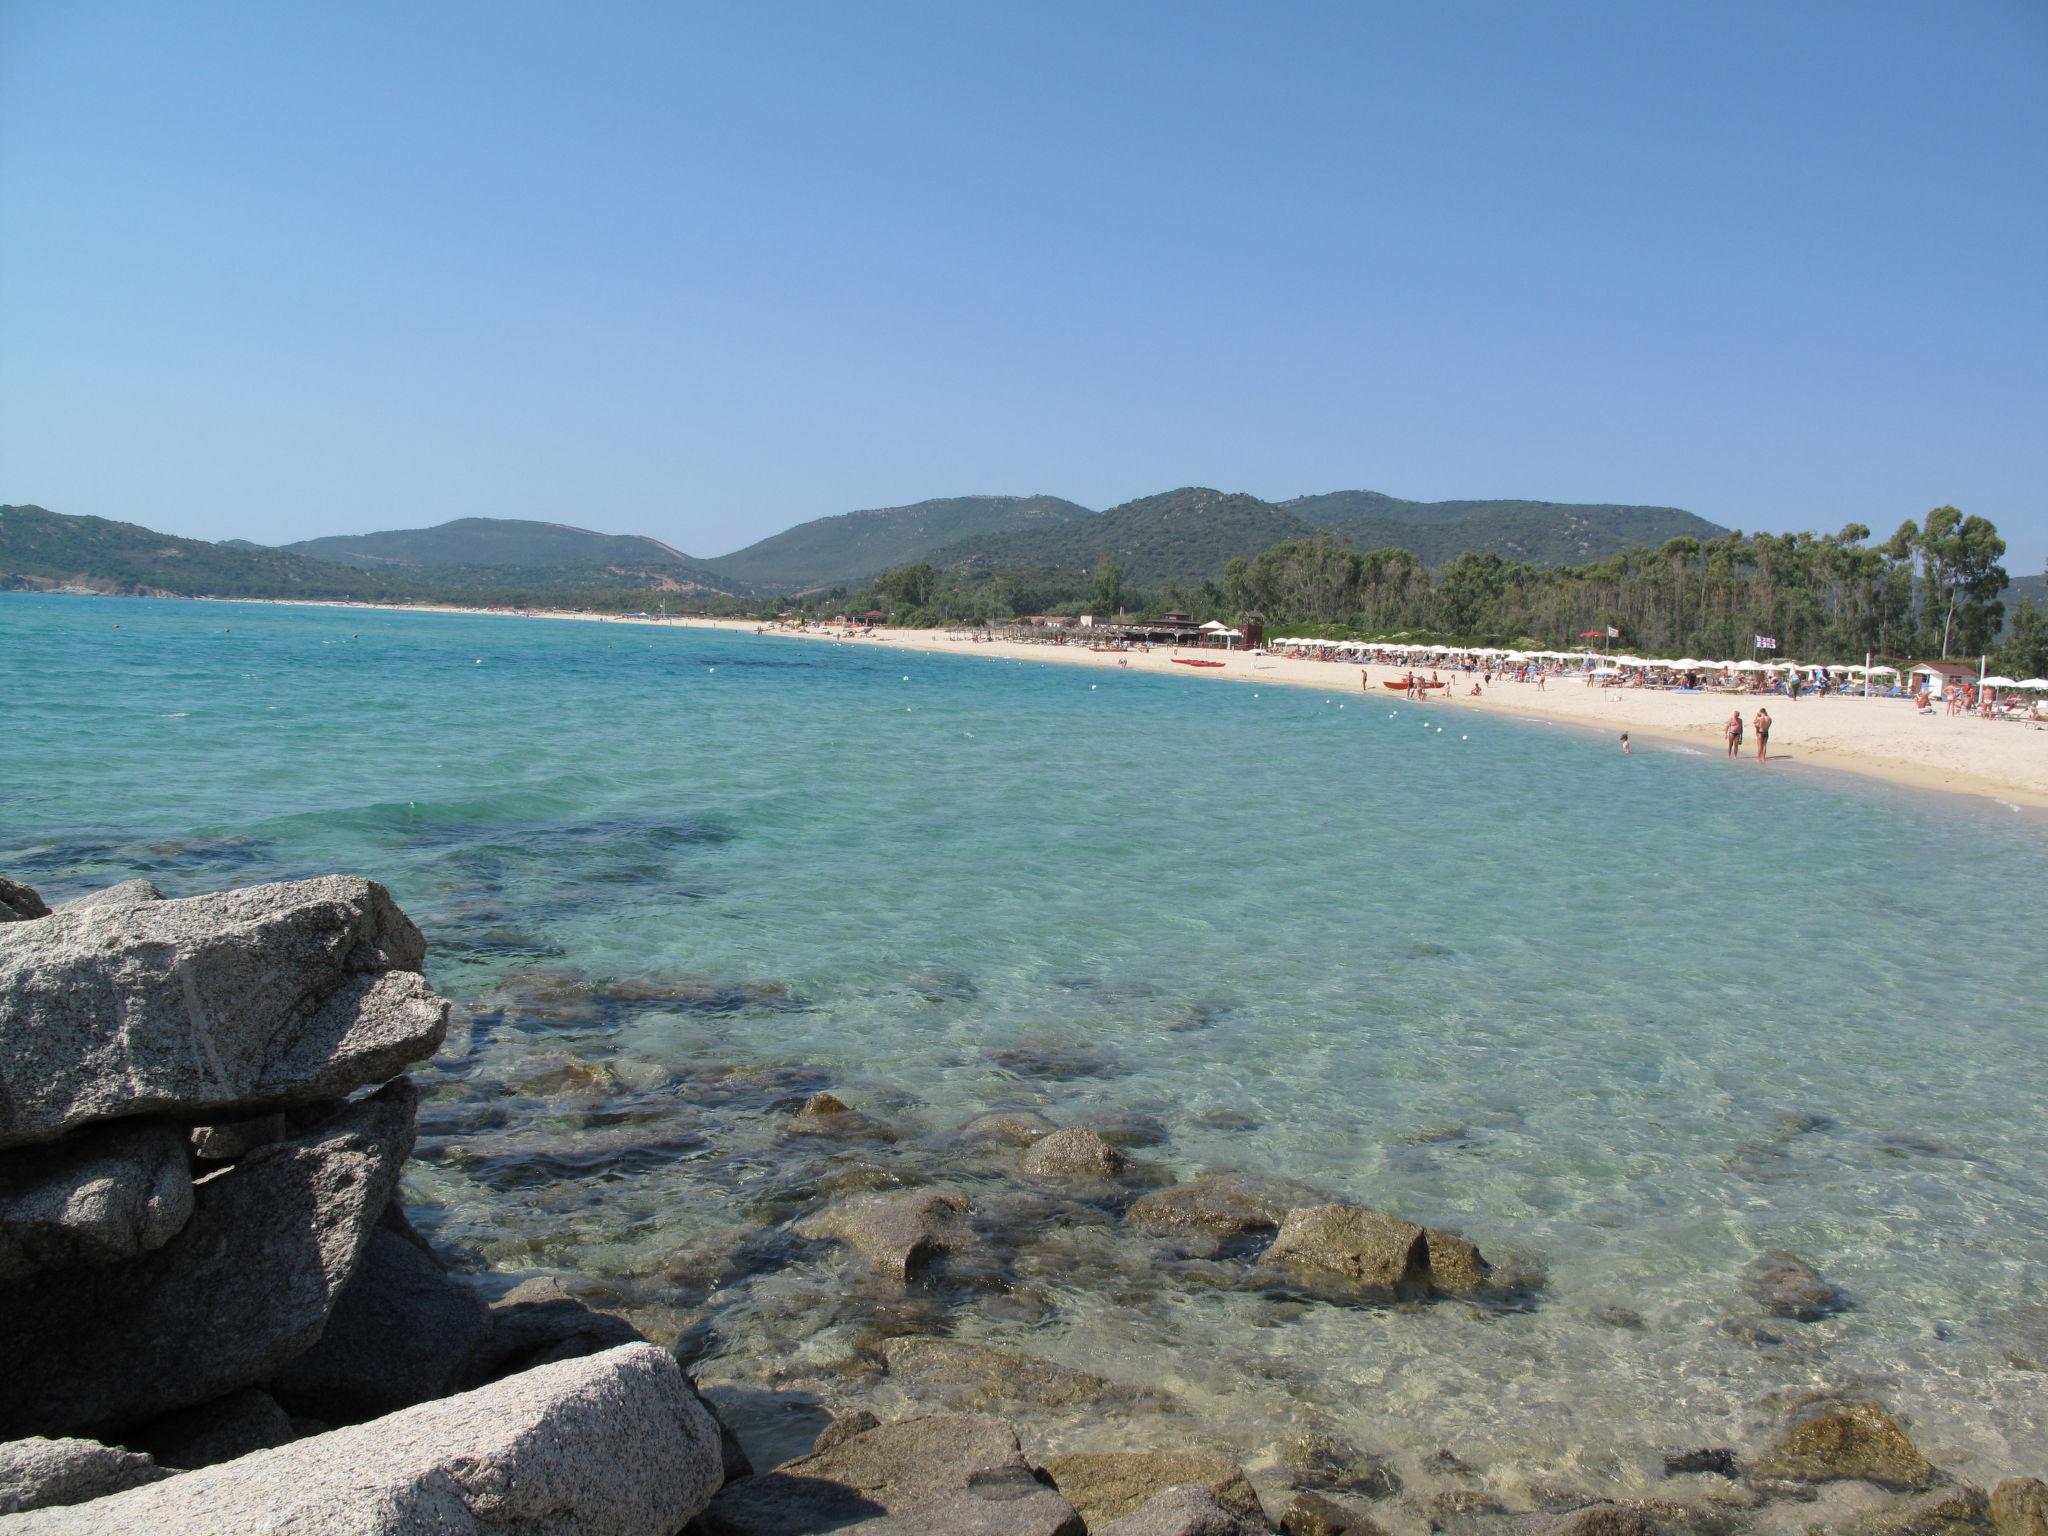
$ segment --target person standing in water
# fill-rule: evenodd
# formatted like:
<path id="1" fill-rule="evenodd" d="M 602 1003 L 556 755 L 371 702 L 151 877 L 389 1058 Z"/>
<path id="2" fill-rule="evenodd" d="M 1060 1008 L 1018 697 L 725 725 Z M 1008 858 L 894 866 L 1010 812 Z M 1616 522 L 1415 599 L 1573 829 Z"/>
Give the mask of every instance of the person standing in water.
<path id="1" fill-rule="evenodd" d="M 1754 727 L 1758 743 L 1756 760 L 1760 765 L 1766 761 L 1768 738 L 1772 723 L 1767 708 L 1760 707 L 1754 719 Z"/>
<path id="2" fill-rule="evenodd" d="M 1738 707 L 1732 713 L 1725 725 L 1724 730 L 1727 746 L 1727 755 L 1731 760 L 1740 755 L 1744 731 L 1743 721 Z"/>

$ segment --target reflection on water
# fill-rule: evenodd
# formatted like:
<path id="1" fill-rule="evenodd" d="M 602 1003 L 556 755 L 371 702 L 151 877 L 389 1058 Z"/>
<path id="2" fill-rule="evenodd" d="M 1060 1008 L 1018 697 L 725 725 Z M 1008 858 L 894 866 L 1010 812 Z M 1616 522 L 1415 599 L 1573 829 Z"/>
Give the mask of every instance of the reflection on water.
<path id="1" fill-rule="evenodd" d="M 1503 1492 L 1644 1490 L 1670 1448 L 1751 1443 L 1796 1392 L 1862 1387 L 1905 1410 L 1932 1456 L 1974 1482 L 2048 1463 L 2038 1397 L 2048 1359 L 2048 1138 L 2038 1112 L 2041 827 L 2003 813 L 1597 745 L 1489 717 L 1440 735 L 1403 712 L 1336 710 L 1319 695 L 996 662 L 611 626 L 237 608 L 227 635 L 217 606 L 0 598 L 9 728 L 0 734 L 0 865 L 57 897 L 140 873 L 173 894 L 339 868 L 384 879 L 430 935 L 432 979 L 463 1005 L 446 1054 L 428 1069 L 413 1212 L 484 1283 L 564 1270 L 703 1355 L 703 1377 L 790 1440 L 816 1427 L 787 1403 L 990 1402 L 1050 1445 L 1210 1441 L 1269 1464 L 1316 1436 L 1325 1456 L 1424 1488 L 1460 1486 L 1446 1449 Z M 1157 1178 L 1220 1167 L 1283 1177 L 1468 1236 L 1528 1285 L 1511 1304 L 1343 1305 L 1273 1282 L 1248 1251 L 1161 1241 L 1124 1217 L 1135 1188 L 1052 1189 L 1022 1173 L 1019 1144 L 958 1129 L 993 1108 L 1094 1125 Z M 976 1240 L 906 1287 L 796 1225 L 829 1201 L 931 1184 L 968 1196 Z M 891 1341 L 935 1333 L 1068 1366 L 1028 1379 L 973 1355 L 934 1362 Z M 872 1122 L 848 1137 L 791 1135 L 790 1117 L 827 1088 Z"/>

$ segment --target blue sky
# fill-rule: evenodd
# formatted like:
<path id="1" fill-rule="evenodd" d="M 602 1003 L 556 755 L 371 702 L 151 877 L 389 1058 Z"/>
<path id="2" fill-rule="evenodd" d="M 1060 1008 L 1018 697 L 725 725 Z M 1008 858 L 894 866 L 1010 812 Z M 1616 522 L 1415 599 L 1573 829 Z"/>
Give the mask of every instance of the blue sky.
<path id="1" fill-rule="evenodd" d="M 1187 483 L 1282 496 L 1352 487 L 1422 498 L 1504 495 L 1672 503 L 1740 528 L 1892 526 L 1950 501 L 2006 530 L 2014 574 L 2040 569 L 2048 539 L 2048 7 L 2037 0 L 1759 4 L 915 5 L 144 4 L 3 0 L 0 19 L 0 499 L 263 542 L 480 515 L 538 517 L 653 535 L 710 555 L 818 514 L 964 492 L 1057 493 L 1098 507 Z"/>

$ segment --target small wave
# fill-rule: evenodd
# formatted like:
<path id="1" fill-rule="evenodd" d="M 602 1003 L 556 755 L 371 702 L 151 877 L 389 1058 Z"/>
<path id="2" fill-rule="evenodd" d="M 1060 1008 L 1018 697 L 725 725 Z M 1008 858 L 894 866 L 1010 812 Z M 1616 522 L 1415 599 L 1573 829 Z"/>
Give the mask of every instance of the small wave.
<path id="1" fill-rule="evenodd" d="M 1698 749 L 1681 746 L 1676 746 L 1665 749 L 1676 755 L 1683 755 L 1697 757 L 1705 757 L 1710 755 Z"/>
<path id="2" fill-rule="evenodd" d="M 156 718 L 165 719 L 176 719 L 189 717 L 190 711 L 180 711 L 160 714 Z"/>

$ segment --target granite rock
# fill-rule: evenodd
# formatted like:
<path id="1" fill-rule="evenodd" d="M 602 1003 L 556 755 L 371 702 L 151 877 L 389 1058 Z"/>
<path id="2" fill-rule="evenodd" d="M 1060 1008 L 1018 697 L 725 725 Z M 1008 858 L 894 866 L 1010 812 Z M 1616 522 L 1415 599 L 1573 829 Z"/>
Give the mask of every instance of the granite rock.
<path id="1" fill-rule="evenodd" d="M 1783 1250 L 1764 1253 L 1746 1267 L 1743 1276 L 1743 1289 L 1772 1316 L 1800 1322 L 1817 1321 L 1845 1309 L 1848 1301 L 1841 1289 L 1826 1281 L 1817 1268 L 1795 1254 Z"/>
<path id="2" fill-rule="evenodd" d="M 1428 1288 L 1430 1269 L 1427 1233 L 1420 1226 L 1360 1207 L 1336 1204 L 1291 1210 L 1261 1262 L 1263 1267 L 1278 1267 L 1313 1284 L 1390 1297 L 1421 1294 Z"/>
<path id="3" fill-rule="evenodd" d="M 165 900 L 163 893 L 148 880 L 138 878 L 121 882 L 61 904 L 59 911 L 72 912 L 91 909 L 132 907 Z"/>
<path id="4" fill-rule="evenodd" d="M 1023 1467 L 996 1469 L 971 1475 L 967 1491 L 921 1512 L 866 1522 L 860 1528 L 864 1536 L 1086 1536 L 1086 1527 L 1077 1513 L 1065 1499 Z"/>
<path id="5" fill-rule="evenodd" d="M 474 1345 L 468 1367 L 470 1382 L 490 1380 L 534 1365 L 587 1356 L 640 1340 L 639 1332 L 625 1318 L 591 1308 L 548 1276 L 526 1280 L 488 1308 L 488 1330 Z"/>
<path id="6" fill-rule="evenodd" d="M 882 1347 L 890 1376 L 918 1396 L 934 1398 L 955 1409 L 982 1410 L 1008 1405 L 1059 1408 L 1132 1404 L 1151 1395 L 1093 1374 L 1049 1361 L 952 1339 L 927 1337 L 901 1337 L 888 1340 Z"/>
<path id="7" fill-rule="evenodd" d="M 83 1439 L 49 1439 L 37 1437 L 0 1444 L 0 1516 L 51 1507 L 81 1503 L 173 1476 L 172 1470 L 159 1465 L 148 1455 Z"/>
<path id="8" fill-rule="evenodd" d="M 85 1504 L 23 1516 L 5 1528 L 8 1536 L 98 1536 L 111 1531 L 142 1531 L 158 1536 L 529 1536 L 672 1536 L 703 1508 L 719 1484 L 718 1430 L 693 1397 L 674 1358 L 644 1343 L 533 1370 L 487 1387 Z"/>
<path id="9" fill-rule="evenodd" d="M 89 1128 L 53 1144 L 0 1153 L 0 1282 L 43 1271 L 113 1263 L 162 1247 L 183 1227 L 194 1207 L 193 1186 L 182 1129 L 166 1122 L 149 1121 Z"/>
<path id="10" fill-rule="evenodd" d="M 1130 1514 L 1165 1489 L 1187 1485 L 1200 1485 L 1229 1513 L 1264 1529 L 1269 1523 L 1256 1493 L 1240 1465 L 1224 1456 L 1177 1452 L 1140 1452 L 1132 1453 L 1077 1453 L 1054 1458 L 1044 1468 L 1058 1489 L 1082 1515 L 1092 1530 Z"/>
<path id="11" fill-rule="evenodd" d="M 183 1470 L 205 1467 L 292 1442 L 299 1437 L 290 1417 L 274 1397 L 260 1388 L 250 1387 L 200 1406 L 176 1411 L 124 1437 L 131 1448 L 149 1453 L 161 1466 Z"/>
<path id="12" fill-rule="evenodd" d="M 1280 1530 L 1287 1536 L 1388 1536 L 1383 1528 L 1369 1513 L 1314 1492 L 1297 1492 L 1281 1515 Z"/>
<path id="13" fill-rule="evenodd" d="M 11 1368 L 0 1376 L 0 1433 L 63 1433 L 130 1426 L 264 1380 L 318 1340 L 411 1151 L 417 1094 L 409 1081 L 401 1078 L 300 1139 L 268 1145 L 195 1188 L 194 1214 L 164 1247 L 116 1265 L 69 1272 L 63 1286 L 41 1284 L 36 1277 L 0 1285 L 0 1354 Z"/>
<path id="14" fill-rule="evenodd" d="M 1022 1160 L 1023 1170 L 1039 1178 L 1112 1180 L 1128 1166 L 1126 1155 L 1095 1130 L 1084 1127 L 1070 1127 L 1040 1138 L 1027 1150 Z"/>
<path id="15" fill-rule="evenodd" d="M 1265 1536 L 1269 1529 L 1263 1520 L 1252 1522 L 1224 1506 L 1208 1487 L 1198 1484 L 1171 1486 L 1152 1496 L 1132 1512 L 1103 1524 L 1090 1525 L 1094 1536 Z"/>
<path id="16" fill-rule="evenodd" d="M 1918 1491 L 1935 1485 L 1940 1473 L 1912 1443 L 1891 1415 L 1875 1404 L 1827 1402 L 1810 1408 L 1795 1418 L 1751 1468 L 1756 1477 L 1807 1483 L 1860 1479 L 1897 1491 Z"/>
<path id="17" fill-rule="evenodd" d="M 1227 1236 L 1276 1232 L 1291 1209 L 1325 1203 L 1330 1197 L 1313 1188 L 1290 1180 L 1250 1174 L 1224 1172 L 1204 1174 L 1186 1182 L 1146 1194 L 1133 1204 L 1127 1216 L 1138 1227 L 1157 1232 L 1198 1231 Z"/>
<path id="18" fill-rule="evenodd" d="M 1989 1501 L 1988 1514 L 1996 1536 L 2048 1536 L 2048 1485 L 2033 1477 L 2011 1477 L 2001 1481 L 1993 1488 Z"/>
<path id="19" fill-rule="evenodd" d="M 923 1271 L 941 1254 L 972 1246 L 977 1240 L 970 1220 L 970 1206 L 963 1197 L 943 1190 L 924 1188 L 895 1193 L 854 1194 L 796 1223 L 796 1231 L 806 1237 L 839 1241 L 890 1278 L 907 1281 Z"/>
<path id="20" fill-rule="evenodd" d="M 49 916 L 52 911 L 33 888 L 4 876 L 0 876 L 0 924 L 35 920 Z"/>
<path id="21" fill-rule="evenodd" d="M 74 909 L 0 931 L 0 1147 L 47 1141 L 77 1126 L 119 1117 L 164 1116 L 207 1122 L 340 1095 L 388 1078 L 436 1050 L 446 1030 L 447 1006 L 418 974 L 425 942 L 381 886 L 360 878 L 334 876 L 144 905 Z"/>

